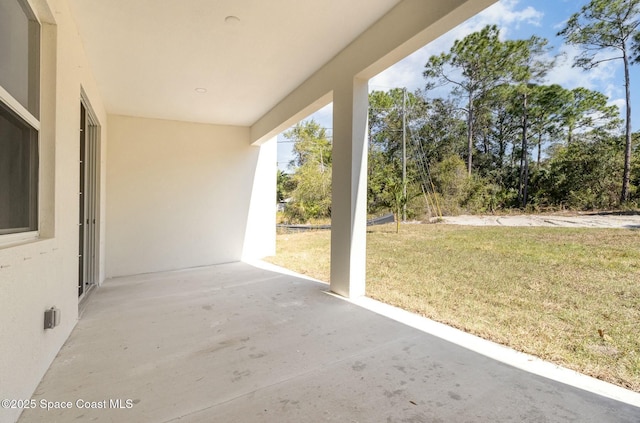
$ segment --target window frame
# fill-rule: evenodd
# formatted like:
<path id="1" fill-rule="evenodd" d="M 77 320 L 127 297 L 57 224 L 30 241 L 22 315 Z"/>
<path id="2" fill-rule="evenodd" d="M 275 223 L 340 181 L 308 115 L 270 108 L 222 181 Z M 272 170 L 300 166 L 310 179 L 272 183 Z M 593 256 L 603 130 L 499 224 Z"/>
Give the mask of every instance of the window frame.
<path id="1" fill-rule="evenodd" d="M 29 159 L 35 161 L 32 173 L 35 179 L 35 192 L 28 194 L 36 197 L 31 202 L 32 206 L 28 212 L 35 221 L 35 230 L 19 230 L 15 232 L 0 233 L 0 247 L 8 246 L 37 239 L 40 235 L 41 216 L 40 197 L 41 192 L 40 167 L 40 137 L 41 133 L 40 112 L 40 63 L 42 55 L 41 48 L 42 25 L 28 0 L 12 0 L 19 4 L 27 17 L 29 38 L 28 47 L 28 55 L 29 65 L 27 70 L 29 83 L 28 102 L 26 106 L 19 101 L 0 84 L 0 102 L 2 106 L 12 113 L 26 125 L 31 127 L 35 132 L 35 145 L 31 150 Z"/>

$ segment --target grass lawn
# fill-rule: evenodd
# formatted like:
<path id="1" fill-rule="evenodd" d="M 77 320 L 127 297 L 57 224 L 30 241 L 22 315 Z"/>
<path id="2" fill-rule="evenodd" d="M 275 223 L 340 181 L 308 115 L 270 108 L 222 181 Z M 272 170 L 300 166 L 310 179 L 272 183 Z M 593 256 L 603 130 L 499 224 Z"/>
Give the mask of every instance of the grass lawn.
<path id="1" fill-rule="evenodd" d="M 640 392 L 640 231 L 625 229 L 589 229 L 514 227 L 469 227 L 449 225 L 402 225 L 397 235 L 394 224 L 369 228 L 367 250 L 367 296 L 405 309 L 522 351 L 619 385 Z M 278 234 L 277 255 L 268 261 L 324 281 L 329 281 L 330 231 Z"/>

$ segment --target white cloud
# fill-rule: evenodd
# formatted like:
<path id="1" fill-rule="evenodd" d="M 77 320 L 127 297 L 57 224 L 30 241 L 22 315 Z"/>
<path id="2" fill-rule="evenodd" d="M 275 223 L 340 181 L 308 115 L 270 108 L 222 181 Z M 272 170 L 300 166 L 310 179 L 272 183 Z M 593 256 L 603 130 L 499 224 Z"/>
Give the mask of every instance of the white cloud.
<path id="1" fill-rule="evenodd" d="M 611 105 L 617 106 L 620 110 L 621 116 L 624 116 L 624 111 L 626 107 L 626 102 L 624 98 L 618 98 L 610 101 L 608 104 Z"/>
<path id="2" fill-rule="evenodd" d="M 557 84 L 569 89 L 580 87 L 599 91 L 611 98 L 619 97 L 624 94 L 624 90 L 620 80 L 620 76 L 619 72 L 620 66 L 620 61 L 606 61 L 588 71 L 578 67 L 572 67 L 576 57 L 580 54 L 580 49 L 575 46 L 564 44 L 559 49 L 560 56 L 555 67 L 547 76 L 546 83 L 551 84 Z M 611 57 L 609 52 L 602 52 L 601 58 Z"/>
<path id="3" fill-rule="evenodd" d="M 327 129 L 331 129 L 333 116 L 333 103 L 329 103 L 329 104 L 318 110 L 303 120 L 312 119 L 319 123 L 323 127 Z M 331 132 L 328 133 L 331 134 Z"/>
<path id="4" fill-rule="evenodd" d="M 536 26 L 540 26 L 544 14 L 531 6 L 529 6 L 521 10 L 516 10 L 520 0 L 503 0 L 488 8 L 477 16 L 469 21 L 477 20 L 482 22 L 481 27 L 489 23 L 495 23 L 506 31 L 511 25 L 518 29 L 522 23 Z"/>
<path id="5" fill-rule="evenodd" d="M 424 65 L 430 56 L 437 53 L 429 51 L 432 49 L 424 48 L 399 62 L 381 73 L 370 80 L 369 84 L 370 90 L 380 90 L 385 91 L 391 88 L 400 87 L 406 87 L 413 91 L 424 86 L 424 81 L 422 77 L 422 73 Z"/>

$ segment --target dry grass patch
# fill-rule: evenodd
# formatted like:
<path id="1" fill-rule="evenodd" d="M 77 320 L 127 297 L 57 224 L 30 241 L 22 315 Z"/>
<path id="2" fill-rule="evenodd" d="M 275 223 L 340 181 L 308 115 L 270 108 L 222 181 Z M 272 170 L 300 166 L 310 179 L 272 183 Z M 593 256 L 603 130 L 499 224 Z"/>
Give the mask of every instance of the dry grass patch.
<path id="1" fill-rule="evenodd" d="M 621 229 L 518 228 L 510 227 L 469 227 L 442 225 L 403 225 L 398 235 L 392 225 L 372 228 L 368 235 L 367 274 L 367 295 L 374 298 L 590 375 L 640 392 L 640 254 L 640 231 Z M 278 235 L 277 255 L 271 262 L 321 280 L 329 281 L 329 258 L 330 232 L 320 231 Z"/>

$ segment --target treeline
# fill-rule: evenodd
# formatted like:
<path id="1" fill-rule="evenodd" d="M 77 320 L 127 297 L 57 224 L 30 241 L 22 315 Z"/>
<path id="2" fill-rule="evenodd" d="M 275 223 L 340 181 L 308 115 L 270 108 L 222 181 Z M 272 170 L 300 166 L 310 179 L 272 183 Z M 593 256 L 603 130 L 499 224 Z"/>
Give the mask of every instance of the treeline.
<path id="1" fill-rule="evenodd" d="M 551 55 L 546 40 L 535 36 L 525 40 L 500 40 L 498 27 L 489 26 L 455 42 L 450 51 L 430 58 L 424 67 L 425 89 L 412 92 L 402 89 L 370 93 L 368 207 L 371 215 L 390 210 L 409 218 L 447 214 L 492 212 L 515 208 L 528 210 L 637 208 L 640 201 L 640 161 L 638 157 L 638 140 L 630 130 L 630 107 L 622 118 L 617 106 L 608 105 L 608 97 L 602 93 L 584 88 L 568 89 L 558 85 L 544 85 L 545 77 L 556 68 L 556 58 Z M 279 173 L 279 197 L 290 199 L 284 211 L 289 220 L 302 221 L 330 216 L 331 141 L 324 129 L 313 120 L 299 124 L 284 136 L 294 143 L 295 159 L 292 164 L 293 174 Z M 568 41 L 580 45 L 576 35 L 586 28 L 587 8 L 597 3 L 609 4 L 595 0 L 571 18 L 562 33 Z M 598 66 L 593 57 L 581 55 L 575 64 L 581 66 Z M 625 43 L 632 40 L 638 23 L 634 20 Z M 637 1 L 626 1 L 636 14 Z"/>

